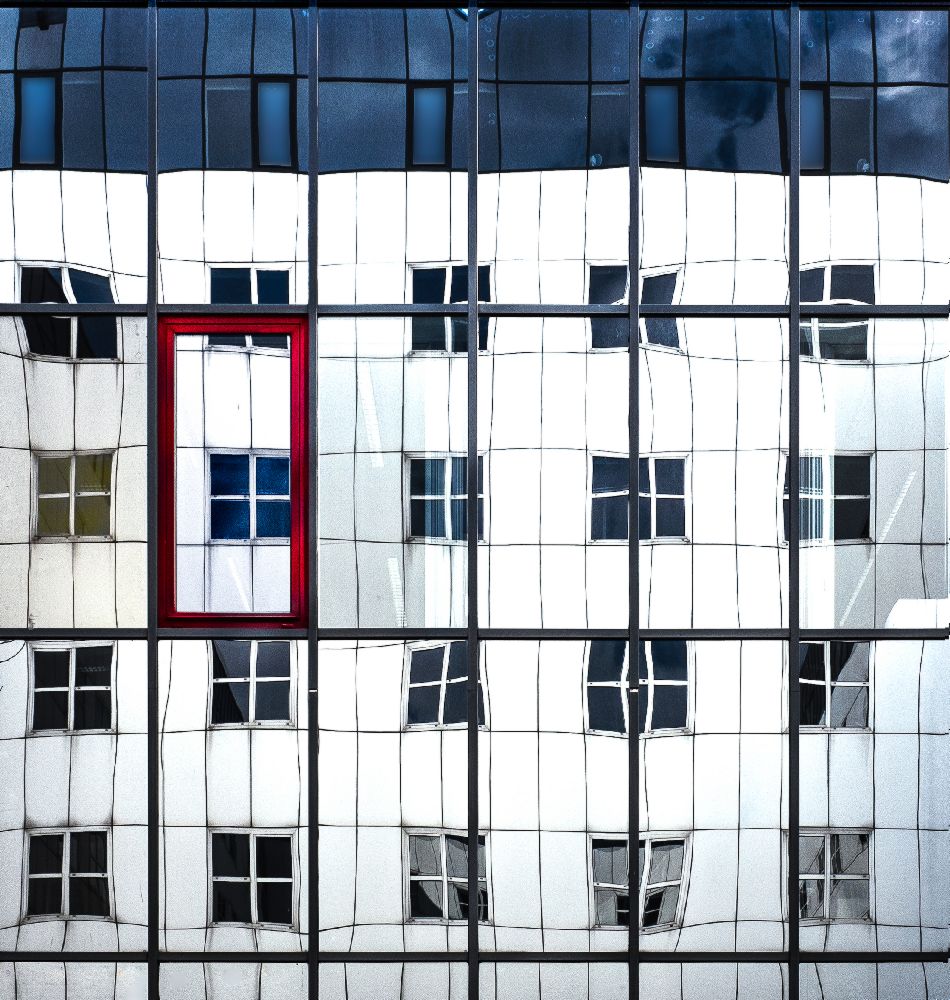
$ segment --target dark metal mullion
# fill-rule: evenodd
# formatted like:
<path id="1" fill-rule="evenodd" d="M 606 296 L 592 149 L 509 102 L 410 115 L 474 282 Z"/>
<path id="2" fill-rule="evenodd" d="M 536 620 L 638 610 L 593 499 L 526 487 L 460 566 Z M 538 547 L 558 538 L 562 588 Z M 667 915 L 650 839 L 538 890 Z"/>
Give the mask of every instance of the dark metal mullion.
<path id="1" fill-rule="evenodd" d="M 147 907 L 148 1000 L 159 1000 L 160 969 L 159 958 L 159 850 L 160 841 L 158 655 L 158 515 L 159 460 L 158 449 L 158 255 L 157 230 L 158 102 L 158 12 L 155 0 L 149 0 L 147 15 L 147 107 L 146 116 L 148 163 L 147 190 L 147 269 L 146 284 L 147 306 L 146 320 L 147 394 L 147 535 Z"/>
<path id="2" fill-rule="evenodd" d="M 627 663 L 628 825 L 627 851 L 628 887 L 628 1000 L 638 1000 L 640 992 L 639 979 L 640 878 L 638 845 L 640 820 L 639 811 L 639 648 L 640 640 L 639 595 L 639 258 L 640 143 L 639 2 L 632 0 L 628 12 L 629 107 L 628 224 L 628 476 L 628 637 Z"/>
<path id="3" fill-rule="evenodd" d="M 478 180 L 478 94 L 479 84 L 478 39 L 479 28 L 478 7 L 470 2 L 467 8 L 466 38 L 467 60 L 466 168 L 467 182 L 467 426 L 466 504 L 467 554 L 467 656 L 468 660 L 467 709 L 468 897 L 469 901 L 467 950 L 468 976 L 467 993 L 470 1000 L 479 1000 L 479 926 L 478 922 L 479 876 L 478 836 L 479 832 L 478 701 L 480 658 L 478 619 L 478 544 L 479 533 L 477 384 L 479 303 L 478 298 L 477 190 Z"/>
<path id="4" fill-rule="evenodd" d="M 800 214 L 800 94 L 801 88 L 800 9 L 797 0 L 792 1 L 789 16 L 789 42 L 790 92 L 788 126 L 789 170 L 789 323 L 788 332 L 789 354 L 789 443 L 788 460 L 789 500 L 788 576 L 789 596 L 788 607 L 789 637 L 787 654 L 788 670 L 788 799 L 787 875 L 789 997 L 799 997 L 801 953 L 798 889 L 799 857 L 799 770 L 800 762 L 799 727 L 800 563 L 800 439 L 800 322 L 801 316 L 799 246 Z"/>
<path id="5" fill-rule="evenodd" d="M 307 549 L 307 586 L 308 608 L 307 633 L 308 694 L 307 843 L 308 873 L 308 997 L 317 1000 L 319 993 L 319 734 L 318 671 L 319 641 L 318 478 L 319 456 L 318 423 L 318 236 L 319 92 L 319 13 L 317 0 L 310 0 L 308 11 L 308 186 L 307 349 L 308 489 L 308 517 L 304 538 Z"/>

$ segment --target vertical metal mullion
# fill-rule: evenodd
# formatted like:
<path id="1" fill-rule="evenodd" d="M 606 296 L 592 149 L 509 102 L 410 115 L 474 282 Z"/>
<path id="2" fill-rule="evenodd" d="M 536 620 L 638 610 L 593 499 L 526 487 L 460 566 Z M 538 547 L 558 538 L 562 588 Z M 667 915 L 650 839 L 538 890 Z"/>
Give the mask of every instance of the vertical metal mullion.
<path id="1" fill-rule="evenodd" d="M 467 459 L 466 473 L 467 577 L 467 722 L 468 888 L 469 900 L 467 950 L 469 1000 L 478 1000 L 479 990 L 478 932 L 479 866 L 478 835 L 479 830 L 478 715 L 478 688 L 480 657 L 478 617 L 478 436 L 477 413 L 478 314 L 477 184 L 478 180 L 478 7 L 470 2 L 467 7 L 466 36 L 467 61 L 466 128 L 467 224 Z"/>
<path id="2" fill-rule="evenodd" d="M 318 336 L 317 332 L 318 258 L 317 225 L 318 221 L 319 17 L 317 0 L 310 0 L 307 10 L 308 22 L 308 252 L 307 285 L 308 303 L 307 344 L 308 496 L 308 517 L 305 539 L 307 547 L 307 598 L 308 731 L 307 735 L 308 757 L 308 997 L 317 1000 L 319 993 L 319 797 L 318 754 L 319 750 L 318 705 L 319 606 L 318 591 L 318 447 Z"/>
<path id="3" fill-rule="evenodd" d="M 146 117 L 148 164 L 147 185 L 147 270 L 146 281 L 147 303 L 146 327 L 147 359 L 147 718 L 147 947 L 149 1000 L 159 1000 L 159 722 L 158 695 L 158 489 L 159 479 L 158 456 L 158 328 L 157 295 L 158 262 L 157 219 L 158 108 L 157 57 L 158 8 L 155 0 L 149 0 L 147 11 L 147 110 Z"/>
<path id="4" fill-rule="evenodd" d="M 801 75 L 800 54 L 800 9 L 798 0 L 792 0 L 789 13 L 790 96 L 788 125 L 789 131 L 789 330 L 789 504 L 788 561 L 789 611 L 788 668 L 788 841 L 787 845 L 789 992 L 790 1000 L 799 1000 L 800 930 L 798 893 L 799 853 L 799 736 L 800 714 L 799 673 L 800 628 L 800 447 L 799 434 L 800 392 L 800 268 L 799 264 L 800 112 Z"/>
<path id="5" fill-rule="evenodd" d="M 640 632 L 639 609 L 639 255 L 640 144 L 639 51 L 639 3 L 635 0 L 630 5 L 628 15 L 629 77 L 629 189 L 628 250 L 629 383 L 628 390 L 629 474 L 628 493 L 628 727 L 628 898 L 636 907 L 631 906 L 628 936 L 628 986 L 630 1000 L 639 999 L 639 938 L 640 908 L 639 835 L 639 640 Z"/>

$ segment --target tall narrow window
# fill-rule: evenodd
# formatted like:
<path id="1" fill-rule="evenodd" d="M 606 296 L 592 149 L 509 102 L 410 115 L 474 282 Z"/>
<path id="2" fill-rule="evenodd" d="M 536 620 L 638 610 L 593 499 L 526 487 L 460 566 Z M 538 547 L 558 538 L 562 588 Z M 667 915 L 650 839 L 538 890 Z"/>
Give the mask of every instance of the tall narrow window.
<path id="1" fill-rule="evenodd" d="M 53 166 L 57 164 L 59 155 L 58 98 L 58 82 L 55 76 L 21 75 L 18 79 L 19 102 L 17 108 L 18 119 L 17 136 L 18 165 L 22 167 L 37 166 Z"/>
<path id="2" fill-rule="evenodd" d="M 640 457 L 639 464 L 639 540 L 654 540 L 666 538 L 686 540 L 686 518 L 685 457 L 671 457 Z"/>
<path id="3" fill-rule="evenodd" d="M 589 271 L 589 283 L 588 300 L 590 304 L 622 304 L 626 301 L 628 282 L 628 269 L 626 265 L 591 265 Z M 629 320 L 625 315 L 616 316 L 592 316 L 590 320 L 591 324 L 591 345 L 593 349 L 625 348 L 629 342 Z"/>
<path id="4" fill-rule="evenodd" d="M 591 499 L 590 536 L 592 540 L 626 540 L 628 535 L 629 462 L 627 458 L 598 455 L 593 455 L 591 469 Z"/>
<path id="5" fill-rule="evenodd" d="M 800 111 L 800 163 L 802 171 L 822 171 L 826 169 L 825 145 L 825 89 L 805 88 L 801 90 Z"/>
<path id="6" fill-rule="evenodd" d="M 261 167 L 292 167 L 294 163 L 294 88 L 291 80 L 260 80 L 256 82 L 257 142 L 257 165 Z"/>
<path id="7" fill-rule="evenodd" d="M 642 160 L 646 164 L 678 164 L 681 160 L 680 137 L 680 93 L 678 85 L 649 83 L 643 85 L 643 133 L 641 137 L 643 152 Z"/>
<path id="8" fill-rule="evenodd" d="M 418 85 L 411 88 L 411 162 L 413 166 L 442 166 L 448 163 L 449 157 L 451 100 L 449 86 Z"/>
<path id="9" fill-rule="evenodd" d="M 159 613 L 162 623 L 197 627 L 298 626 L 305 619 L 307 504 L 306 323 L 301 318 L 269 316 L 253 317 L 162 318 L 159 324 L 159 547 Z M 250 272 L 259 281 L 262 271 Z"/>
<path id="10" fill-rule="evenodd" d="M 679 270 L 644 275 L 642 279 L 641 303 L 653 305 L 669 305 L 673 303 L 679 275 Z M 680 349 L 679 329 L 677 320 L 674 316 L 644 317 L 641 321 L 641 339 L 646 343 L 659 346 Z"/>

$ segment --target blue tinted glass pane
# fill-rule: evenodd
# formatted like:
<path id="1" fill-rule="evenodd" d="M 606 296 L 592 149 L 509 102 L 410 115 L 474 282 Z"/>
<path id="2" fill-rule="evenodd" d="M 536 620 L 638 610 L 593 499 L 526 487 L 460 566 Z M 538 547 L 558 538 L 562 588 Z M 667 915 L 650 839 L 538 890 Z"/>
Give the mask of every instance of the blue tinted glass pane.
<path id="1" fill-rule="evenodd" d="M 592 492 L 599 493 L 619 491 L 626 491 L 628 487 L 629 465 L 628 459 L 599 456 L 595 456 L 593 460 L 592 475 Z"/>
<path id="2" fill-rule="evenodd" d="M 646 151 L 646 159 L 650 161 L 677 162 L 680 156 L 679 143 L 679 94 L 676 86 L 660 85 L 647 85 L 645 89 Z"/>
<path id="3" fill-rule="evenodd" d="M 250 529 L 249 501 L 245 500 L 211 500 L 211 539 L 249 539 Z"/>
<path id="4" fill-rule="evenodd" d="M 20 123 L 20 162 L 30 164 L 50 164 L 55 162 L 55 130 L 56 90 L 54 77 L 23 77 L 20 82 L 21 88 Z"/>
<path id="5" fill-rule="evenodd" d="M 290 538 L 290 501 L 258 501 L 257 506 L 257 528 L 256 533 L 258 538 Z"/>
<path id="6" fill-rule="evenodd" d="M 259 457 L 256 461 L 256 491 L 258 495 L 270 495 L 285 496 L 289 495 L 289 459 L 280 457 Z"/>
<path id="7" fill-rule="evenodd" d="M 286 82 L 261 82 L 258 87 L 258 116 L 259 160 L 261 165 L 276 166 L 291 166 L 290 91 L 290 85 Z"/>
<path id="8" fill-rule="evenodd" d="M 824 147 L 824 107 L 822 90 L 802 90 L 800 110 L 801 169 L 823 169 L 825 152 Z"/>
<path id="9" fill-rule="evenodd" d="M 445 148 L 447 101 L 447 95 L 445 87 L 419 87 L 413 91 L 413 163 L 417 165 L 440 165 L 446 162 Z"/>
<path id="10" fill-rule="evenodd" d="M 284 270 L 258 270 L 257 278 L 258 304 L 285 304 L 289 302 L 289 272 Z"/>
<path id="11" fill-rule="evenodd" d="M 251 302 L 250 268 L 211 268 L 211 302 L 217 304 L 221 303 L 232 304 L 246 304 Z"/>
<path id="12" fill-rule="evenodd" d="M 70 281 L 77 303 L 110 303 L 114 301 L 108 277 L 70 267 L 68 271 Z"/>
<path id="13" fill-rule="evenodd" d="M 101 75 L 97 72 L 80 73 L 67 72 L 63 74 L 63 166 L 67 169 L 104 169 Z"/>
<path id="14" fill-rule="evenodd" d="M 119 171 L 123 170 L 146 171 L 148 161 L 146 120 L 147 114 L 147 80 L 145 71 L 106 71 L 104 75 L 107 162 L 109 170 Z"/>
<path id="15" fill-rule="evenodd" d="M 249 492 L 249 461 L 247 455 L 213 454 L 210 459 L 211 496 L 246 496 Z"/>

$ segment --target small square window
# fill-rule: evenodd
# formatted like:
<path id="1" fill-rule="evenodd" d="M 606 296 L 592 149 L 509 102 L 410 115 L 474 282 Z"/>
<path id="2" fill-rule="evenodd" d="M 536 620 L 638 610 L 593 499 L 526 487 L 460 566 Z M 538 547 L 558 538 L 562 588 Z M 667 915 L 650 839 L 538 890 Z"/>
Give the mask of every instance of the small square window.
<path id="1" fill-rule="evenodd" d="M 468 649 L 465 641 L 430 646 L 409 648 L 407 663 L 406 728 L 440 728 L 466 725 L 468 716 L 467 686 L 468 676 Z M 483 727 L 485 723 L 483 680 L 479 677 L 477 699 L 478 726 Z"/>
<path id="2" fill-rule="evenodd" d="M 25 911 L 27 917 L 50 916 L 75 916 L 109 918 L 111 914 L 111 895 L 109 881 L 109 833 L 105 830 L 69 830 L 29 833 L 27 849 L 28 866 Z"/>
<path id="3" fill-rule="evenodd" d="M 214 831 L 210 831 L 211 881 L 210 919 L 212 924 L 234 924 L 294 926 L 294 840 L 292 835 L 245 831 Z"/>
<path id="4" fill-rule="evenodd" d="M 407 859 L 408 917 L 414 921 L 434 921 L 467 922 L 471 901 L 468 876 L 468 837 L 462 833 L 426 833 L 413 831 L 407 834 Z M 487 851 L 486 838 L 480 834 L 477 839 L 478 861 L 478 883 L 476 901 L 478 922 L 483 923 L 490 922 L 487 874 Z"/>
<path id="5" fill-rule="evenodd" d="M 463 303 L 468 301 L 468 270 L 465 265 L 411 267 L 412 303 L 417 304 Z M 422 315 L 411 317 L 411 349 L 415 352 L 432 351 L 437 352 L 466 353 L 468 344 L 467 316 Z M 490 301 L 490 265 L 479 265 L 477 269 L 477 294 L 480 302 Z M 487 351 L 488 329 L 488 317 L 481 315 L 478 319 L 478 351 Z"/>
<path id="6" fill-rule="evenodd" d="M 111 494 L 113 459 L 113 453 L 80 453 L 73 455 L 54 455 L 40 454 L 36 455 L 37 477 L 37 537 L 109 537 L 111 533 Z"/>
<path id="7" fill-rule="evenodd" d="M 290 643 L 279 640 L 212 640 L 212 689 L 210 722 L 212 726 L 226 726 L 256 724 L 285 724 L 291 721 L 291 688 Z"/>

